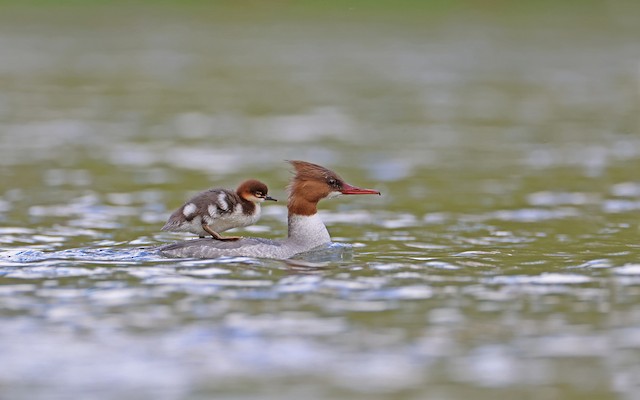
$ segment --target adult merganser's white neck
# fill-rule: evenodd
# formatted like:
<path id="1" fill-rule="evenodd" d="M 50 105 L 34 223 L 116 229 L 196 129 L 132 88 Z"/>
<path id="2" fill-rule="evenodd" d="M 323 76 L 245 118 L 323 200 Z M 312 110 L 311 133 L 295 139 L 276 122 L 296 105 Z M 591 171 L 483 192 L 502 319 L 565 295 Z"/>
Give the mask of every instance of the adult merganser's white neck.
<path id="1" fill-rule="evenodd" d="M 275 258 L 284 259 L 331 242 L 331 238 L 324 224 L 317 213 L 317 204 L 320 200 L 343 194 L 349 195 L 362 194 L 381 194 L 378 191 L 351 186 L 345 182 L 334 172 L 318 165 L 302 161 L 290 161 L 295 170 L 295 174 L 289 186 L 288 211 L 288 238 L 272 240 L 260 238 L 246 238 L 236 241 L 216 241 L 209 239 L 199 239 L 180 242 L 161 247 L 160 251 L 164 256 L 197 258 L 238 257 Z"/>

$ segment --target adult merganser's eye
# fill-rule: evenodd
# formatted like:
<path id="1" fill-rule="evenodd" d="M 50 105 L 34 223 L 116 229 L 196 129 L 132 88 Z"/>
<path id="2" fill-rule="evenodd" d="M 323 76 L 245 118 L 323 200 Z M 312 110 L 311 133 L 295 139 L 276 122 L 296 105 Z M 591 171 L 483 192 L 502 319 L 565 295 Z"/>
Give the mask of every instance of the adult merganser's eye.
<path id="1" fill-rule="evenodd" d="M 336 179 L 332 178 L 329 178 L 327 182 L 330 186 L 334 187 L 338 186 L 338 181 Z"/>

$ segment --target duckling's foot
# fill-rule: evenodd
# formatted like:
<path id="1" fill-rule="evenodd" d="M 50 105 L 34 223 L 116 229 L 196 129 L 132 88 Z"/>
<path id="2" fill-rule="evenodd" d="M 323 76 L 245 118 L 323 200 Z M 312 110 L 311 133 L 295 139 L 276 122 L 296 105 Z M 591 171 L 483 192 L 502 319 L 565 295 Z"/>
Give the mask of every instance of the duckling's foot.
<path id="1" fill-rule="evenodd" d="M 215 240 L 226 241 L 236 241 L 242 239 L 242 237 L 238 236 L 228 237 L 218 236 L 220 237 L 216 237 L 212 238 Z"/>
<path id="2" fill-rule="evenodd" d="M 204 224 L 202 226 L 203 230 L 210 234 L 214 240 L 227 241 L 236 241 L 242 238 L 243 237 L 236 236 L 224 237 L 219 234 L 211 229 L 208 225 Z"/>

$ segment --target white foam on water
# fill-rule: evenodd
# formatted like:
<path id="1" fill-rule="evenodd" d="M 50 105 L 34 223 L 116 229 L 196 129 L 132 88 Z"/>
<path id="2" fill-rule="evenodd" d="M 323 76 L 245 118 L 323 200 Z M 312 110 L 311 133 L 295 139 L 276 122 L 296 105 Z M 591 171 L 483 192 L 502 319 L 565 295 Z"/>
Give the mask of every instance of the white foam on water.
<path id="1" fill-rule="evenodd" d="M 621 275 L 640 275 L 640 264 L 629 264 L 620 267 L 614 268 L 613 269 L 614 274 Z"/>
<path id="2" fill-rule="evenodd" d="M 486 279 L 486 283 L 501 284 L 529 284 L 552 285 L 583 284 L 594 280 L 586 275 L 557 273 L 544 273 L 539 275 L 533 276 L 518 275 L 510 276 L 499 276 Z"/>

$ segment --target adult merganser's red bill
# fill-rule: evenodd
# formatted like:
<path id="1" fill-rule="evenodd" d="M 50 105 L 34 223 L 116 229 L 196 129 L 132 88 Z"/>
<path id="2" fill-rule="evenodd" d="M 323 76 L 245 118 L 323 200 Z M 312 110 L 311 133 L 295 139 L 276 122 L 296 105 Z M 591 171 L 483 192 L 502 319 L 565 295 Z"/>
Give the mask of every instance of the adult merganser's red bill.
<path id="1" fill-rule="evenodd" d="M 162 227 L 163 231 L 191 232 L 203 238 L 208 235 L 218 240 L 239 240 L 241 237 L 222 237 L 219 233 L 233 228 L 249 226 L 259 221 L 261 211 L 260 202 L 267 200 L 278 201 L 268 195 L 268 188 L 264 183 L 252 179 L 241 183 L 235 192 L 225 189 L 211 189 L 197 194 L 172 214 L 166 224 Z"/>
<path id="2" fill-rule="evenodd" d="M 359 188 L 348 184 L 333 171 L 318 165 L 302 161 L 290 161 L 296 172 L 288 187 L 289 192 L 288 203 L 288 238 L 273 240 L 258 238 L 243 238 L 237 241 L 229 242 L 223 242 L 200 239 L 180 242 L 164 246 L 159 249 L 162 255 L 173 257 L 212 258 L 232 256 L 285 259 L 332 242 L 329 233 L 317 213 L 317 203 L 324 198 L 330 198 L 339 195 L 376 194 L 380 195 L 379 191 Z"/>

